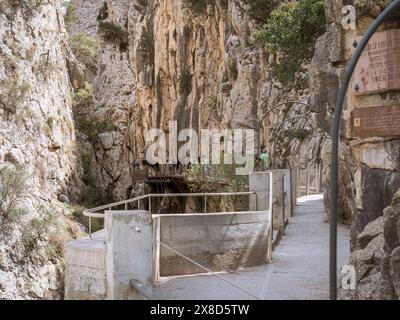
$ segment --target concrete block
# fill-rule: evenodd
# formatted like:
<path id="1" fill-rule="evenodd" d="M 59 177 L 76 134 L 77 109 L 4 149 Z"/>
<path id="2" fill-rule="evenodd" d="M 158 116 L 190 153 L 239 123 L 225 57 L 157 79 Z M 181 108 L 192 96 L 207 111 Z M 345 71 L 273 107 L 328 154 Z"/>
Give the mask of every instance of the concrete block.
<path id="1" fill-rule="evenodd" d="M 106 259 L 107 281 L 107 299 L 116 300 L 135 300 L 145 298 L 130 286 L 130 281 L 134 279 L 142 284 L 151 291 L 153 287 L 153 240 L 152 221 L 151 214 L 147 211 L 105 211 L 106 240 Z"/>
<path id="2" fill-rule="evenodd" d="M 93 234 L 93 239 L 83 238 L 72 241 L 66 245 L 66 256 L 65 294 L 64 298 L 67 300 L 104 300 L 107 292 L 106 287 L 106 273 L 105 250 L 105 235 L 103 231 Z"/>
<path id="3" fill-rule="evenodd" d="M 281 178 L 281 176 L 280 175 L 275 177 L 275 179 L 279 179 L 283 179 L 284 202 L 284 209 L 283 207 L 285 220 L 286 222 L 292 215 L 292 190 L 291 173 L 289 169 L 280 169 L 278 170 L 272 170 L 267 172 L 269 172 L 281 174 L 283 177 Z"/>
<path id="4" fill-rule="evenodd" d="M 250 197 L 250 210 L 257 210 L 266 211 L 270 208 L 269 204 L 270 182 L 270 173 L 266 172 L 254 172 L 249 175 L 249 191 L 256 192 L 257 196 L 257 201 L 255 201 L 254 197 Z"/>

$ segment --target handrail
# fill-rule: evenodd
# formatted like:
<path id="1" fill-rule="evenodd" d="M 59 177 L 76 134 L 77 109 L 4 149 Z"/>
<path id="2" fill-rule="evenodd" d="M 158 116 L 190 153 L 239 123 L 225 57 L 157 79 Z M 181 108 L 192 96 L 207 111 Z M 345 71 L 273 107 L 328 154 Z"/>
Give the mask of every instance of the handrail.
<path id="1" fill-rule="evenodd" d="M 182 213 L 162 214 L 153 214 L 151 219 L 155 219 L 165 217 L 179 217 L 208 216 L 223 216 L 230 215 L 235 216 L 246 215 L 262 213 L 269 213 L 269 209 L 264 211 L 252 211 L 232 212 L 227 212 L 207 213 Z"/>
<path id="2" fill-rule="evenodd" d="M 105 215 L 95 212 L 108 209 L 118 206 L 122 205 L 127 204 L 141 200 L 152 198 L 156 198 L 179 197 L 184 197 L 207 196 L 227 196 L 250 195 L 254 195 L 258 196 L 256 192 L 234 192 L 232 193 L 182 193 L 160 194 L 149 194 L 133 198 L 126 200 L 105 205 L 83 211 L 83 215 L 89 217 L 101 218 Z"/>
<path id="3" fill-rule="evenodd" d="M 104 219 L 105 215 L 104 212 L 99 214 L 99 211 L 106 210 L 112 210 L 112 208 L 123 205 L 125 205 L 125 210 L 127 210 L 127 205 L 134 202 L 138 202 L 138 206 L 140 206 L 140 201 L 146 199 L 150 200 L 149 206 L 150 206 L 149 210 L 151 214 L 151 198 L 162 198 L 185 197 L 199 197 L 201 196 L 205 198 L 205 207 L 207 204 L 207 197 L 229 196 L 250 195 L 255 195 L 256 199 L 255 203 L 257 204 L 257 193 L 253 191 L 249 192 L 213 193 L 179 193 L 157 194 L 149 194 L 140 196 L 126 200 L 121 201 L 89 209 L 83 211 L 83 215 L 89 218 L 89 230 L 90 240 L 92 237 L 91 218 L 97 218 Z"/>

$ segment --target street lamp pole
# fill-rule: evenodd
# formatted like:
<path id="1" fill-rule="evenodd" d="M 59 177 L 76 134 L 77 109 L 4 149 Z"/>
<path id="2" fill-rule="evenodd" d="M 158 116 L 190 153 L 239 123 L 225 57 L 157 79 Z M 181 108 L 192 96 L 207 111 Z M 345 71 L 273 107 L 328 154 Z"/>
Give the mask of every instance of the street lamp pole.
<path id="1" fill-rule="evenodd" d="M 330 227 L 330 266 L 329 270 L 330 276 L 330 300 L 337 300 L 337 221 L 338 199 L 338 185 L 339 163 L 339 154 L 338 156 L 339 146 L 340 124 L 341 120 L 343 105 L 348 88 L 352 75 L 364 49 L 373 35 L 384 21 L 400 6 L 400 0 L 394 0 L 374 21 L 358 44 L 356 49 L 351 59 L 347 65 L 345 71 L 345 75 L 340 88 L 337 99 L 335 112 L 332 129 L 332 162 L 331 177 L 332 181 L 331 198 Z"/>

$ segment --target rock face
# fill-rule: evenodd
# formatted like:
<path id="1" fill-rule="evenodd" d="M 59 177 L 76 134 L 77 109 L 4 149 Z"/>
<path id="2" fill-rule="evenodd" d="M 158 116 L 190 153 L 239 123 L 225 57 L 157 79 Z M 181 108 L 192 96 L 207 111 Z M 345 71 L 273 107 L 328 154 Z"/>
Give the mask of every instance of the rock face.
<path id="1" fill-rule="evenodd" d="M 323 161 L 326 209 L 330 204 L 330 125 L 344 65 L 350 57 L 354 41 L 389 2 L 374 0 L 345 1 L 356 6 L 358 17 L 357 30 L 344 30 L 341 25 L 343 0 L 326 0 L 327 31 L 316 43 L 314 59 L 309 67 L 310 90 L 288 92 L 270 77 L 270 65 L 276 59 L 257 46 L 253 33 L 257 26 L 246 10 L 245 1 L 229 0 L 208 1 L 196 9 L 186 0 L 164 0 L 142 1 L 120 0 L 90 1 L 75 0 L 77 21 L 71 33 L 82 31 L 96 38 L 99 44 L 98 69 L 95 76 L 86 76 L 68 46 L 59 1 L 37 5 L 0 2 L 0 165 L 24 166 L 32 178 L 28 199 L 22 203 L 28 210 L 27 221 L 40 214 L 38 208 L 43 203 L 61 212 L 64 205 L 78 198 L 81 188 L 80 176 L 89 171 L 96 185 L 96 192 L 117 200 L 130 197 L 144 190 L 135 183 L 130 171 L 135 161 L 145 158 L 147 129 L 159 128 L 167 132 L 169 121 L 177 120 L 179 128 L 213 129 L 252 128 L 259 136 L 259 145 L 269 149 L 274 167 L 300 166 Z M 339 219 L 351 225 L 352 251 L 351 263 L 356 267 L 358 288 L 354 293 L 354 298 L 399 298 L 399 229 L 400 141 L 395 138 L 358 139 L 353 136 L 351 113 L 355 108 L 380 105 L 389 106 L 398 103 L 399 93 L 358 96 L 351 89 L 346 99 L 341 136 Z M 53 296 L 58 288 L 56 263 L 45 263 L 39 259 L 15 267 L 15 260 L 24 256 L 17 243 L 22 230 L 16 225 L 12 236 L 0 238 L 0 297 L 10 298 L 19 297 L 41 298 Z M 86 79 L 94 83 L 93 102 L 86 112 L 94 135 L 75 128 L 79 118 L 73 119 L 71 93 L 83 87 Z M 287 103 L 278 108 L 273 107 L 284 101 L 298 101 L 304 103 Z M 292 134 L 297 130 L 308 133 L 298 137 Z"/>
<path id="2" fill-rule="evenodd" d="M 383 229 L 396 227 L 387 221 L 386 215 L 396 209 L 386 209 L 384 218 L 384 209 L 394 201 L 391 208 L 395 205 L 397 196 L 393 197 L 400 186 L 400 161 L 399 157 L 400 141 L 394 137 L 361 139 L 352 135 L 352 110 L 361 107 L 398 105 L 398 92 L 378 94 L 356 95 L 352 81 L 344 106 L 341 134 L 340 159 L 340 173 L 339 216 L 341 220 L 351 223 L 352 258 L 351 263 L 356 267 L 358 287 L 354 296 L 359 299 L 372 298 L 399 298 L 394 293 L 399 287 L 392 275 L 391 266 L 394 247 L 388 251 L 386 234 Z M 312 98 L 318 108 L 318 125 L 330 136 L 330 128 L 339 82 L 343 75 L 345 63 L 349 60 L 357 37 L 362 35 L 375 17 L 387 6 L 390 1 L 353 1 L 327 0 L 326 5 L 326 14 L 328 25 L 327 33 L 318 40 L 311 70 L 312 87 L 317 88 Z M 330 178 L 331 140 L 327 139 L 323 144 L 321 157 L 324 163 L 325 204 L 328 211 L 330 204 Z M 346 30 L 341 27 L 341 8 L 346 4 L 354 5 L 357 13 L 357 28 L 353 30 Z"/>
<path id="3" fill-rule="evenodd" d="M 66 44 L 66 34 L 59 1 L 36 4 L 32 2 L 7 2 L 1 1 L 0 8 L 0 159 L 2 202 L 2 213 L 0 219 L 0 299 L 23 298 L 49 298 L 59 296 L 61 269 L 58 259 L 49 259 L 45 256 L 40 257 L 33 251 L 30 258 L 22 245 L 28 243 L 29 229 L 25 228 L 34 217 L 44 221 L 48 218 L 41 208 L 46 207 L 57 212 L 57 219 L 63 219 L 61 203 L 57 199 L 58 195 L 65 201 L 76 198 L 79 188 L 79 166 L 74 152 L 75 146 L 75 135 L 71 109 L 71 82 L 79 83 L 79 73 L 69 71 L 80 71 Z M 23 182 L 29 183 L 22 192 L 24 195 L 16 200 L 24 215 L 20 223 L 8 222 L 10 212 L 4 207 L 10 196 L 4 193 L 6 182 L 6 173 L 20 167 L 24 168 L 27 174 Z M 48 237 L 44 234 L 40 242 L 48 248 Z"/>
<path id="4" fill-rule="evenodd" d="M 357 288 L 353 293 L 355 299 L 399 299 L 399 257 L 400 245 L 399 238 L 400 196 L 400 189 L 394 196 L 392 204 L 384 210 L 384 214 L 380 217 L 368 224 L 363 231 L 357 236 L 355 249 L 351 256 L 351 264 L 355 265 L 357 276 Z"/>
<path id="5" fill-rule="evenodd" d="M 79 14 L 75 31 L 93 32 L 94 22 L 87 22 L 97 17 L 99 25 L 97 37 L 101 45 L 98 74 L 94 82 L 95 94 L 95 112 L 98 117 L 110 120 L 117 129 L 106 133 L 93 145 L 96 162 L 96 176 L 100 186 L 118 199 L 130 196 L 136 188 L 128 170 L 137 159 L 145 159 L 147 129 L 159 128 L 167 132 L 169 121 L 178 121 L 178 129 L 192 128 L 198 131 L 203 128 L 223 129 L 228 128 L 252 128 L 260 135 L 260 145 L 266 145 L 274 155 L 273 162 L 278 167 L 293 162 L 304 166 L 311 161 L 319 161 L 320 146 L 324 138 L 323 131 L 316 126 L 316 113 L 303 105 L 288 104 L 281 108 L 273 109 L 274 105 L 287 100 L 309 102 L 309 92 L 284 92 L 279 84 L 270 79 L 268 60 L 273 59 L 257 46 L 253 37 L 253 32 L 257 26 L 244 9 L 244 4 L 236 1 L 220 1 L 210 2 L 198 10 L 192 8 L 189 1 L 184 0 L 120 1 L 105 1 L 103 5 L 94 6 L 91 11 L 85 1 L 75 1 Z M 297 129 L 301 129 L 310 134 L 297 140 L 287 133 Z M 297 120 L 281 126 L 280 119 L 286 116 L 295 116 Z M 118 31 L 118 37 L 107 37 L 108 32 L 111 27 Z M 259 120 L 265 112 L 266 116 L 263 122 Z"/>

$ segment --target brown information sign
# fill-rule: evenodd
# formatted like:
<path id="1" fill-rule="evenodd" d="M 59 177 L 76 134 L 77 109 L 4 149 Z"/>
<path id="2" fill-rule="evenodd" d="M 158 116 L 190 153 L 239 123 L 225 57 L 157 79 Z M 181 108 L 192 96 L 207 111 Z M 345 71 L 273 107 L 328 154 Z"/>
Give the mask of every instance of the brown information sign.
<path id="1" fill-rule="evenodd" d="M 392 29 L 378 32 L 373 35 L 363 53 L 356 67 L 354 89 L 357 94 L 377 93 L 399 89 L 400 89 L 400 29 Z"/>
<path id="2" fill-rule="evenodd" d="M 353 132 L 354 136 L 362 138 L 377 137 L 400 136 L 400 106 L 381 106 L 379 107 L 358 108 L 353 111 Z"/>

